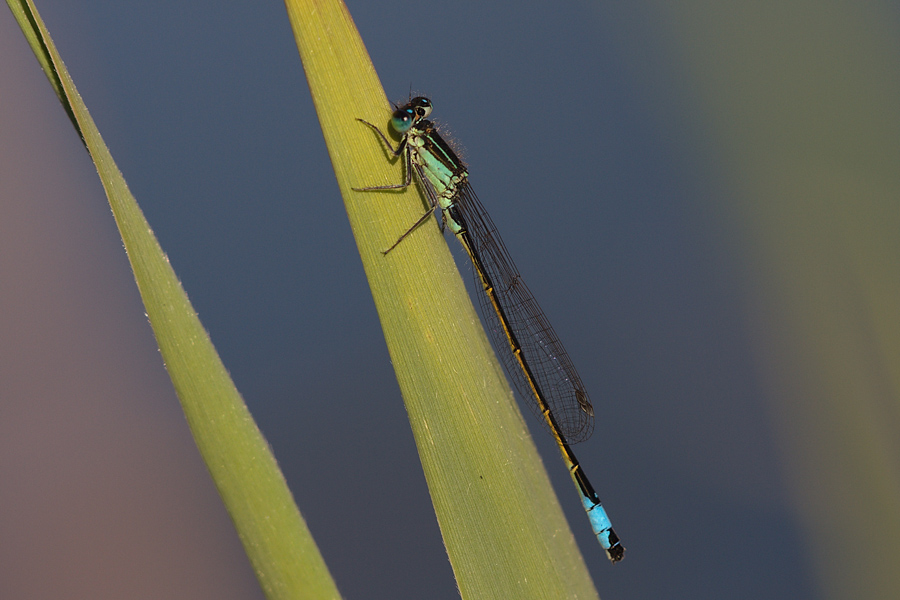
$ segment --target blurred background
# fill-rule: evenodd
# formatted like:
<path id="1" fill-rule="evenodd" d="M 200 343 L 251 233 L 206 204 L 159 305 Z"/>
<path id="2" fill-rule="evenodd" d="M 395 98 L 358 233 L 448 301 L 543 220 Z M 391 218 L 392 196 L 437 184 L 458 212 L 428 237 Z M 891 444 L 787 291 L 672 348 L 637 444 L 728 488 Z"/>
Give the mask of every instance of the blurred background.
<path id="1" fill-rule="evenodd" d="M 628 550 L 625 561 L 611 568 L 591 533 L 550 436 L 529 421 L 601 598 L 900 598 L 900 228 L 900 2 L 549 2 L 437 3 L 347 0 L 390 99 L 404 102 L 411 92 L 432 97 L 434 114 L 470 166 L 471 179 L 530 287 L 564 342 L 594 400 L 598 424 L 593 438 L 576 449 Z M 458 598 L 397 386 L 282 3 L 38 1 L 37 5 L 91 113 L 276 456 L 344 598 Z M 261 592 L 195 448 L 159 356 L 95 170 L 10 14 L 0 13 L 0 598 L 262 598 Z M 364 496 L 366 520 L 347 509 L 347 492 Z"/>

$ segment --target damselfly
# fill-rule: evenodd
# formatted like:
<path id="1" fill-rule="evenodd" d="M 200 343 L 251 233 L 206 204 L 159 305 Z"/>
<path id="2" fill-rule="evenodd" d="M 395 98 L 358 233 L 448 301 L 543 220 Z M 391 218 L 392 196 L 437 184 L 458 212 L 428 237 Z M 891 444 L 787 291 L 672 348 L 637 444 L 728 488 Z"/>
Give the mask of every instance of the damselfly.
<path id="1" fill-rule="evenodd" d="M 495 226 L 469 184 L 467 168 L 439 134 L 434 124 L 425 118 L 433 111 L 430 99 L 417 96 L 393 113 L 390 125 L 403 137 L 396 150 L 379 127 L 361 119 L 357 119 L 375 130 L 394 155 L 405 157 L 405 182 L 395 185 L 355 188 L 359 191 L 401 189 L 409 186 L 415 173 L 431 205 L 430 209 L 386 250 L 387 254 L 439 209 L 442 213 L 442 221 L 459 239 L 473 263 L 483 293 L 478 296 L 485 316 L 491 322 L 488 328 L 507 371 L 521 394 L 534 400 L 529 404 L 554 437 L 576 485 L 595 534 L 613 563 L 623 558 L 624 550 L 598 497 L 568 444 L 586 440 L 593 430 L 593 407 L 572 362 L 533 296 L 523 281 L 502 242 Z"/>

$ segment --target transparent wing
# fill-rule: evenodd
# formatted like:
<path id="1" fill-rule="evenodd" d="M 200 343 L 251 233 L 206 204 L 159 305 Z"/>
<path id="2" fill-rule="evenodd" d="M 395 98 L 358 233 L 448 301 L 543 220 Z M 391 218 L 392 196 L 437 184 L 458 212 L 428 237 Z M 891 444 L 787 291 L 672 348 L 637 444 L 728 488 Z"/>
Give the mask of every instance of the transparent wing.
<path id="1" fill-rule="evenodd" d="M 574 443 L 586 440 L 593 431 L 593 408 L 575 367 L 539 305 L 521 277 L 497 232 L 496 227 L 468 183 L 464 181 L 460 186 L 456 201 L 460 223 L 468 233 L 459 236 L 473 247 L 468 250 L 480 274 L 476 273 L 476 282 L 482 289 L 479 299 L 495 348 L 515 386 L 544 425 L 550 430 L 551 426 L 544 414 L 540 399 L 536 398 L 529 381 L 533 379 L 536 388 L 546 404 L 566 441 Z M 523 369 L 514 353 L 514 347 L 519 347 L 528 370 Z M 493 295 L 500 309 L 494 306 Z"/>

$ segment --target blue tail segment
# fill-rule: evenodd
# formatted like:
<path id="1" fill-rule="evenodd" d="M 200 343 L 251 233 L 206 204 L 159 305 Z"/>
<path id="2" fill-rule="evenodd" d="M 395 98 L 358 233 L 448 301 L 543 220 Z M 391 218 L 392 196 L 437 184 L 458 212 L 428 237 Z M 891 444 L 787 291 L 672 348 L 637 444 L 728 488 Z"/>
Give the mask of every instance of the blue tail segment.
<path id="1" fill-rule="evenodd" d="M 611 562 L 615 563 L 622 559 L 624 555 L 624 548 L 620 543 L 619 539 L 612 527 L 611 521 L 602 505 L 586 496 L 582 494 L 582 501 L 593 530 L 601 545 L 606 552 Z"/>

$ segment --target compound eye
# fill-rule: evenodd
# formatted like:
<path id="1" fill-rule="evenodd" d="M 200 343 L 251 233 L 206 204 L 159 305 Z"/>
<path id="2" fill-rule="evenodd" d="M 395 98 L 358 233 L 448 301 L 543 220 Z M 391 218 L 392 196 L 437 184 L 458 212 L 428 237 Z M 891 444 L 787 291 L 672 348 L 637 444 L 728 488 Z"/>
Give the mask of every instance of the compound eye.
<path id="1" fill-rule="evenodd" d="M 424 97 L 417 97 L 410 101 L 409 105 L 415 108 L 417 116 L 420 118 L 426 118 L 432 111 L 433 105 L 429 99 Z"/>
<path id="2" fill-rule="evenodd" d="M 414 110 L 410 108 L 402 108 L 394 112 L 391 121 L 391 125 L 397 132 L 402 134 L 407 132 L 411 127 L 416 117 Z"/>

